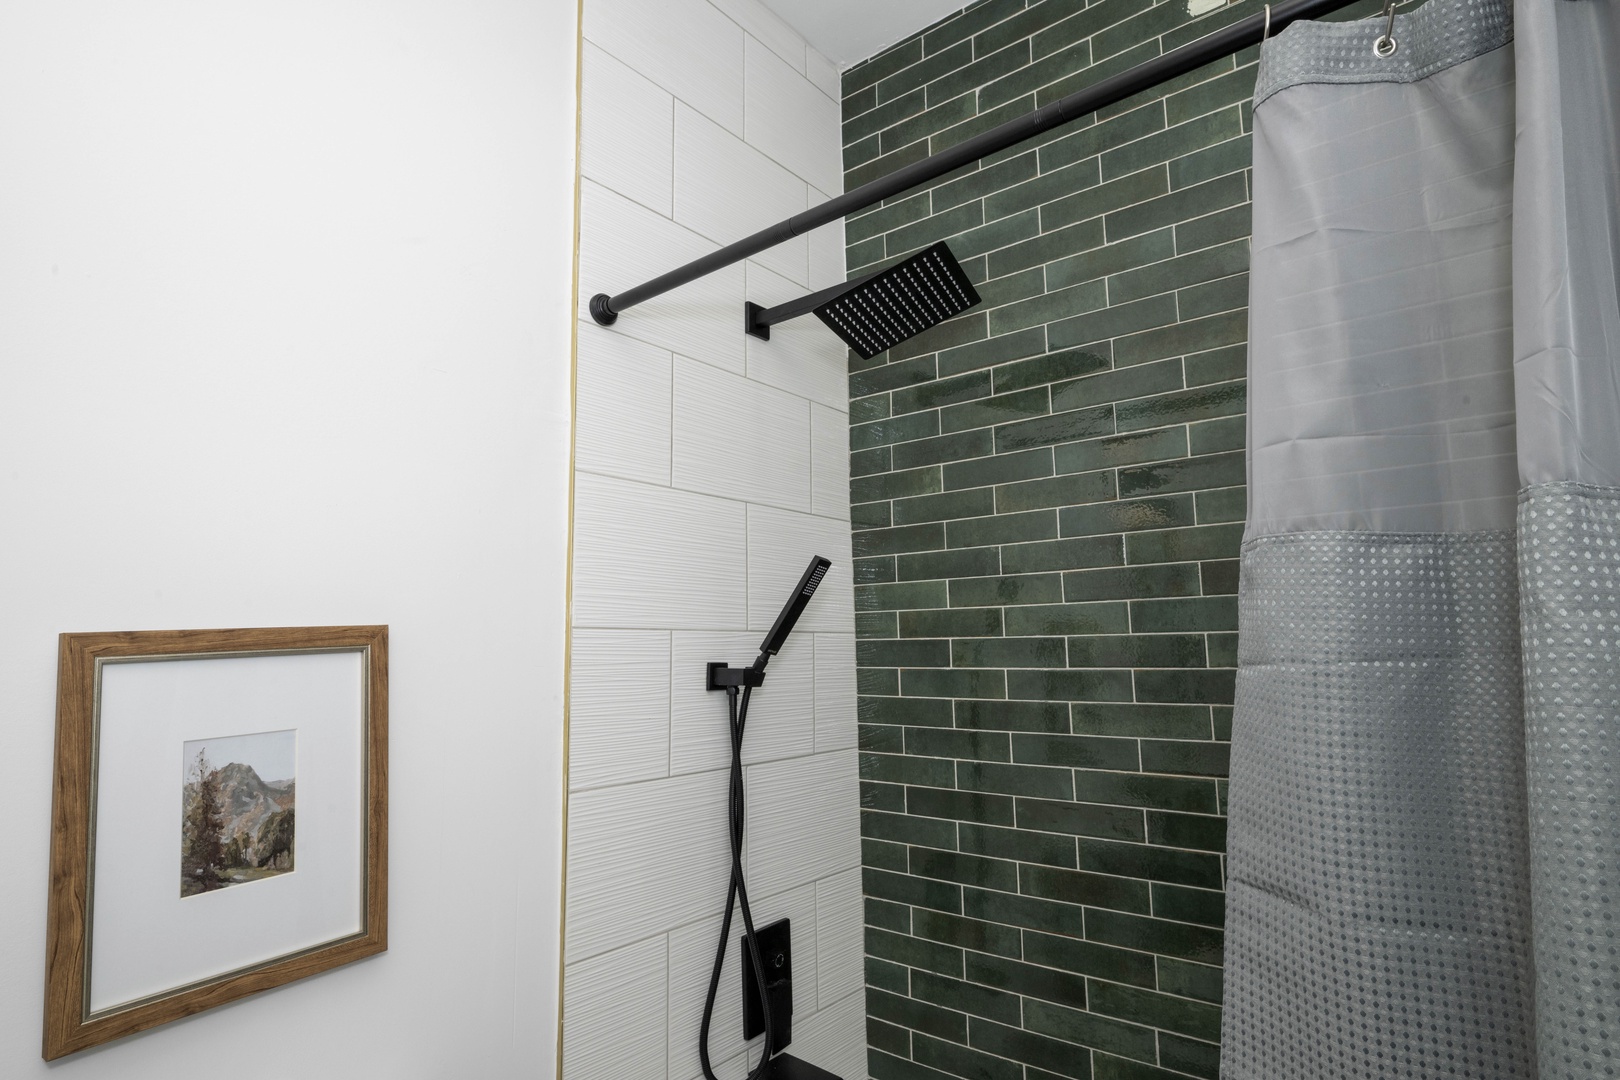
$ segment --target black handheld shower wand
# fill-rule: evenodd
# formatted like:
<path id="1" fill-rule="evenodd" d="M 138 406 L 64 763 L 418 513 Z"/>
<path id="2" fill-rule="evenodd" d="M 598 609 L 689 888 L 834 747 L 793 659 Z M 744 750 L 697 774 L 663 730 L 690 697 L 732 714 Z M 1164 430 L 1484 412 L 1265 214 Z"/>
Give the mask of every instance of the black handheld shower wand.
<path id="1" fill-rule="evenodd" d="M 707 665 L 707 689 L 727 692 L 731 737 L 730 802 L 731 874 L 719 942 L 700 1026 L 699 1054 L 705 1080 L 717 1080 L 708 1049 L 709 1034 L 735 905 L 740 910 L 744 926 L 744 964 L 752 969 L 753 980 L 744 982 L 756 989 L 765 1038 L 760 1064 L 749 1072 L 747 1080 L 839 1080 L 831 1074 L 781 1051 L 792 1038 L 788 1017 L 773 1016 L 765 967 L 756 935 L 743 876 L 742 855 L 745 815 L 741 747 L 752 690 L 762 685 L 768 660 L 778 653 L 832 565 L 825 557 L 814 556 L 762 643 L 758 657 L 750 667 L 740 668 L 717 662 Z M 791 1010 L 791 995 L 777 1004 Z"/>

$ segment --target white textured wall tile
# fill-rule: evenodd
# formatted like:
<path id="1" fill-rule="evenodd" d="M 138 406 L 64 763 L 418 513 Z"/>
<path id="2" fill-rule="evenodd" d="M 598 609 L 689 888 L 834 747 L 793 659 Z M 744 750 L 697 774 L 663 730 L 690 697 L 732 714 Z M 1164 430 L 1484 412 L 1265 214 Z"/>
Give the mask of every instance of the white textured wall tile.
<path id="1" fill-rule="evenodd" d="M 811 507 L 811 459 L 810 404 L 805 399 L 680 356 L 676 361 L 674 387 L 673 485 L 679 488 L 808 512 Z"/>
<path id="2" fill-rule="evenodd" d="M 809 266 L 809 287 L 815 292 L 846 281 L 846 267 L 844 237 L 844 220 L 840 220 L 817 228 L 807 234 Z M 828 201 L 829 196 L 812 186 L 808 193 L 808 206 L 815 206 Z"/>
<path id="3" fill-rule="evenodd" d="M 697 1047 L 702 1011 L 721 925 L 724 896 L 716 897 L 716 915 L 670 933 L 669 1046 L 668 1076 L 692 1079 L 701 1076 Z M 815 916 L 816 894 L 813 885 L 770 896 L 761 895 L 750 885 L 750 904 L 756 928 L 762 928 L 783 918 L 789 919 L 793 955 L 795 1033 L 798 1019 L 816 1011 L 817 957 Z M 735 913 L 719 985 L 710 1042 L 711 1053 L 719 1060 L 742 1048 L 743 1016 L 740 967 L 742 928 L 741 914 Z M 756 1046 L 764 1040 L 755 1038 L 749 1045 Z"/>
<path id="4" fill-rule="evenodd" d="M 743 31 L 705 0 L 589 0 L 584 9 L 584 36 L 666 90 L 739 135 L 743 124 Z"/>
<path id="5" fill-rule="evenodd" d="M 745 42 L 745 77 L 747 100 L 744 135 L 745 139 L 822 191 L 842 193 L 841 124 L 840 107 L 809 80 L 770 50 L 751 38 Z"/>
<path id="6" fill-rule="evenodd" d="M 768 8 L 756 0 L 710 0 L 718 9 L 736 22 L 750 35 L 768 47 L 801 74 L 805 72 L 807 44 L 802 36 Z"/>
<path id="7" fill-rule="evenodd" d="M 583 50 L 583 97 L 581 133 L 581 174 L 666 216 L 672 214 L 673 150 L 673 97 L 605 51 L 587 42 Z"/>
<path id="8" fill-rule="evenodd" d="M 744 617 L 744 587 L 738 568 L 744 564 L 744 505 L 733 501 L 578 472 L 576 476 L 574 564 L 574 623 L 576 627 L 660 628 L 737 627 Z"/>
<path id="9" fill-rule="evenodd" d="M 563 1042 L 564 1080 L 594 1080 L 599 1077 L 657 1078 L 665 1075 L 667 1033 L 668 941 L 663 934 L 569 966 L 565 974 Z"/>
<path id="10" fill-rule="evenodd" d="M 751 664 L 757 655 L 761 633 L 676 632 L 673 637 L 672 685 L 666 688 L 671 704 L 670 772 L 680 773 L 729 768 L 730 761 L 729 713 L 725 693 L 705 690 L 706 664 L 713 660 L 737 666 Z M 813 710 L 813 637 L 795 634 L 768 667 L 766 682 L 752 694 L 744 738 L 744 763 L 803 756 L 812 753 L 815 733 Z"/>
<path id="11" fill-rule="evenodd" d="M 791 1053 L 846 1080 L 866 1080 L 867 1070 L 865 995 L 858 991 L 823 1009 L 800 1024 L 796 1022 Z"/>
<path id="12" fill-rule="evenodd" d="M 849 423 L 847 413 L 813 402 L 810 413 L 811 429 L 811 511 L 817 515 L 849 520 Z"/>
<path id="13" fill-rule="evenodd" d="M 841 103 L 842 98 L 841 79 L 838 67 L 815 49 L 807 45 L 805 73 L 810 82 L 831 100 Z"/>
<path id="14" fill-rule="evenodd" d="M 669 351 L 617 333 L 605 332 L 587 318 L 579 328 L 576 398 L 575 465 L 581 470 L 663 485 L 670 482 L 673 357 Z"/>
<path id="15" fill-rule="evenodd" d="M 569 812 L 566 950 L 569 963 L 610 950 L 621 942 L 656 933 L 704 917 L 723 901 L 730 863 L 727 830 L 727 778 L 724 772 L 713 772 L 580 792 L 571 798 Z"/>
<path id="16" fill-rule="evenodd" d="M 595 293 L 617 294 L 715 250 L 718 244 L 588 179 L 582 183 L 581 228 L 579 267 L 581 336 L 620 334 L 740 372 L 744 371 L 744 335 L 740 329 L 743 294 L 743 267 L 728 267 L 629 309 L 611 328 L 597 326 L 589 316 L 588 303 Z"/>
<path id="17" fill-rule="evenodd" d="M 848 522 L 759 506 L 748 506 L 748 594 L 749 628 L 763 632 L 771 627 L 786 597 L 798 582 L 813 554 L 829 558 L 833 564 L 798 622 L 798 630 L 852 633 L 854 623 L 850 535 Z"/>
<path id="18" fill-rule="evenodd" d="M 675 123 L 674 215 L 678 222 L 722 244 L 730 243 L 806 209 L 808 187 L 803 180 L 739 138 L 684 104 L 677 103 Z M 763 264 L 802 285 L 808 282 L 808 238 L 801 235 L 755 256 Z"/>
<path id="19" fill-rule="evenodd" d="M 569 779 L 571 791 L 668 776 L 670 731 L 669 710 L 670 634 L 664 631 L 624 631 L 576 630 L 572 641 L 569 728 Z"/>
<path id="20" fill-rule="evenodd" d="M 746 769 L 749 821 L 746 834 L 747 870 L 751 887 L 763 894 L 783 891 L 860 865 L 859 802 L 856 751 L 850 750 L 752 766 Z"/>
<path id="21" fill-rule="evenodd" d="M 847 349 L 842 341 L 811 314 L 773 326 L 769 341 L 739 334 L 746 346 L 747 374 L 751 378 L 807 398 L 837 410 L 848 410 Z M 747 263 L 747 291 L 749 300 L 767 307 L 800 298 L 805 291 L 802 287 L 754 262 Z"/>
<path id="22" fill-rule="evenodd" d="M 815 637 L 815 752 L 821 753 L 831 750 L 853 748 L 857 743 L 857 711 L 855 639 L 853 634 L 818 633 Z"/>
<path id="23" fill-rule="evenodd" d="M 817 946 L 819 959 L 817 1000 L 819 1008 L 826 1008 L 861 989 L 864 984 L 864 917 L 863 894 L 860 867 L 855 867 L 816 882 Z"/>

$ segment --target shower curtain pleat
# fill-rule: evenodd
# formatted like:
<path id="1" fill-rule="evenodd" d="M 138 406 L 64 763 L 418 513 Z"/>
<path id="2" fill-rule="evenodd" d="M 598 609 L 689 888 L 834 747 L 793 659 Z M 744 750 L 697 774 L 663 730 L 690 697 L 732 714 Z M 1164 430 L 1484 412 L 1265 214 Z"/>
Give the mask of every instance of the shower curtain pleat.
<path id="1" fill-rule="evenodd" d="M 1620 249 L 1620 32 L 1610 0 L 1434 0 L 1395 21 L 1393 57 L 1373 53 L 1384 22 L 1296 23 L 1263 46 L 1256 95 L 1250 349 L 1249 508 L 1240 579 L 1240 643 L 1229 806 L 1228 925 L 1222 1075 L 1230 1080 L 1405 1077 L 1580 1078 L 1620 1074 L 1620 607 L 1620 299 L 1615 288 Z"/>

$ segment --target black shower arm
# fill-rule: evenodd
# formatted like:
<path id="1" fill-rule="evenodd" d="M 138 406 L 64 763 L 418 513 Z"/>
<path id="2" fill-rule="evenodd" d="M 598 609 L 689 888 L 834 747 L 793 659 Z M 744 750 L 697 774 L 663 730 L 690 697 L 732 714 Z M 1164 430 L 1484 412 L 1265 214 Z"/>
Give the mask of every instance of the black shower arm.
<path id="1" fill-rule="evenodd" d="M 933 155 L 903 167 L 635 287 L 611 296 L 599 292 L 588 305 L 595 322 L 610 326 L 626 309 L 905 191 L 1202 66 L 1252 46 L 1296 20 L 1327 14 L 1349 5 L 1355 0 L 1284 0 L 1262 11 L 998 126 Z"/>

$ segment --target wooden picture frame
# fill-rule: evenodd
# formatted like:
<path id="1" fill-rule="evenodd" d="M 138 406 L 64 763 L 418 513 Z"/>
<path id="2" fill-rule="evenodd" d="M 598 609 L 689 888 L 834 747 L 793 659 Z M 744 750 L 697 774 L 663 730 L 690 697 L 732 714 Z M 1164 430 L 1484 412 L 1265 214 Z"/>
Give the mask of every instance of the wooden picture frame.
<path id="1" fill-rule="evenodd" d="M 53 792 L 43 1057 L 52 1060 L 387 950 L 388 629 L 384 625 L 61 634 L 57 726 Z M 225 811 L 241 804 L 246 778 L 231 790 L 234 803 L 218 799 L 220 776 L 245 777 L 251 767 L 234 764 L 208 771 L 206 751 L 213 746 L 260 747 L 297 763 L 298 775 L 255 787 L 262 829 L 254 835 L 241 825 L 232 859 L 265 859 L 265 869 L 228 874 L 227 866 L 258 867 L 259 862 L 201 862 L 198 820 L 225 822 Z M 191 967 L 163 970 L 172 951 L 135 939 L 162 933 L 182 934 Z M 242 851 L 241 842 L 258 845 L 274 812 L 286 837 L 274 854 Z M 271 711 L 290 717 L 284 730 L 232 735 L 231 723 L 263 728 Z M 318 791 L 303 819 L 296 814 L 306 763 Z M 325 925 L 309 916 L 310 896 L 331 908 Z M 219 929 L 250 919 L 252 934 L 222 934 Z M 219 853 L 224 825 L 216 825 L 205 850 Z M 182 742 L 186 724 L 216 738 Z M 297 935 L 322 935 L 327 924 L 340 929 L 331 940 L 304 940 Z M 195 769 L 186 773 L 183 753 L 195 753 Z M 206 779 L 210 801 L 196 811 Z M 165 960 L 143 966 L 142 955 Z"/>

